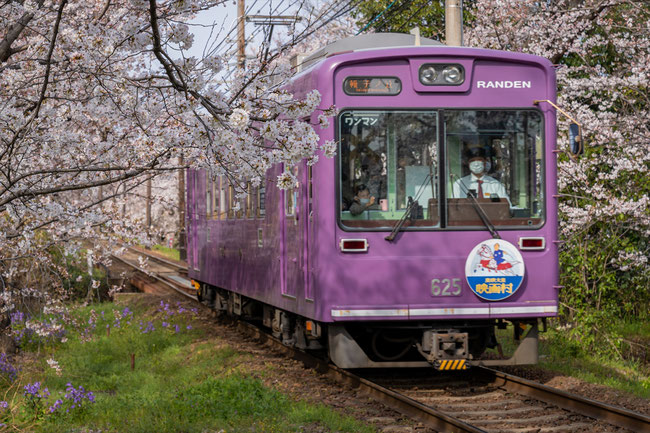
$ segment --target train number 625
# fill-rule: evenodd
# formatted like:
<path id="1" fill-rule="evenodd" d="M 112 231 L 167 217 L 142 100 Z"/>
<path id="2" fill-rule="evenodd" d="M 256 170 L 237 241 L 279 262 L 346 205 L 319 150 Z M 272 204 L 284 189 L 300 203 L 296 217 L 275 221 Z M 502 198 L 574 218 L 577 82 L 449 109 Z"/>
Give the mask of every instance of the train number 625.
<path id="1" fill-rule="evenodd" d="M 431 281 L 431 292 L 432 296 L 459 296 L 461 293 L 461 278 L 451 278 L 453 279 L 446 278 L 441 280 L 436 278 Z"/>

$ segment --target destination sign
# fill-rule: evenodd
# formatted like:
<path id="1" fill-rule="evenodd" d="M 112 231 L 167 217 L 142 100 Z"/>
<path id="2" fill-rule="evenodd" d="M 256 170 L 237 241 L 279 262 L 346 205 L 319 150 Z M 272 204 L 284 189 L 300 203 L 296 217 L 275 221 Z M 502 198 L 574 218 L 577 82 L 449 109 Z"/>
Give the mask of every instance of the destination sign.
<path id="1" fill-rule="evenodd" d="M 343 87 L 346 94 L 351 95 L 396 95 L 400 93 L 401 89 L 401 81 L 396 77 L 349 77 L 345 79 Z"/>

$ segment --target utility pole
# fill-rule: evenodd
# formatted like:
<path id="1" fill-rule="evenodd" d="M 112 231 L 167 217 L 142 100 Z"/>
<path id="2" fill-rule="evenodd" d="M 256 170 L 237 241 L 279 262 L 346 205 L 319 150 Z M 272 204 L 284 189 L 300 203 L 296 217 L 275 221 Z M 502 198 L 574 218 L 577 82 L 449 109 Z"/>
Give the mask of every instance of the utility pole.
<path id="1" fill-rule="evenodd" d="M 451 46 L 463 46 L 462 21 L 462 0 L 446 0 L 445 5 L 445 33 L 446 45 Z"/>
<path id="2" fill-rule="evenodd" d="M 238 14 L 237 22 L 238 44 L 238 64 L 241 69 L 245 68 L 245 4 L 244 0 L 237 0 Z"/>
<path id="3" fill-rule="evenodd" d="M 265 63 L 267 60 L 271 43 L 274 26 L 278 25 L 289 26 L 303 19 L 301 17 L 293 16 L 282 16 L 260 15 L 246 15 L 246 22 L 252 22 L 256 25 L 268 25 L 270 27 L 266 41 L 266 48 L 265 53 L 262 59 Z"/>

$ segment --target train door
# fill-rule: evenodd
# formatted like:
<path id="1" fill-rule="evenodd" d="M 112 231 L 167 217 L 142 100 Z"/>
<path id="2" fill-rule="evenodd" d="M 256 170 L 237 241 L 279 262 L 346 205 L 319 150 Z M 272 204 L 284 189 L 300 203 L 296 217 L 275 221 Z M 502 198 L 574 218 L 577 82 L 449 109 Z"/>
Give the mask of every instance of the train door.
<path id="1" fill-rule="evenodd" d="M 197 170 L 188 170 L 187 183 L 187 204 L 188 232 L 187 236 L 188 242 L 187 248 L 188 258 L 188 266 L 198 271 L 199 264 L 198 255 L 198 199 L 199 195 L 197 194 L 198 180 Z"/>
<path id="2" fill-rule="evenodd" d="M 313 271 L 311 268 L 310 257 L 311 257 L 310 253 L 314 238 L 314 229 L 315 225 L 313 221 L 314 216 L 313 212 L 314 206 L 313 183 L 313 173 L 312 166 L 307 166 L 307 181 L 305 190 L 306 192 L 304 225 L 306 226 L 304 231 L 307 235 L 303 246 L 303 250 L 305 277 L 305 300 L 313 302 L 314 298 L 313 287 Z"/>
<path id="3" fill-rule="evenodd" d="M 295 298 L 299 295 L 299 289 L 305 286 L 305 258 L 304 247 L 307 216 L 305 212 L 304 198 L 302 192 L 305 186 L 307 178 L 307 164 L 303 162 L 294 168 L 294 174 L 300 183 L 300 187 L 283 190 L 283 216 L 282 263 L 281 288 L 283 296 Z"/>

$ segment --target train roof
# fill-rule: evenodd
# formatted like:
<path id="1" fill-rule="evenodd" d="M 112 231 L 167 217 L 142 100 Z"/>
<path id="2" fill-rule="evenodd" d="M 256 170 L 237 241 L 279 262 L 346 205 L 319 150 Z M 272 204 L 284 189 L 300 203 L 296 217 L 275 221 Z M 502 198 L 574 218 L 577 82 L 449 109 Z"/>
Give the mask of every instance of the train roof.
<path id="1" fill-rule="evenodd" d="M 322 59 L 334 54 L 355 51 L 402 47 L 413 47 L 416 43 L 416 36 L 411 34 L 395 33 L 372 33 L 347 38 L 337 41 L 317 50 L 310 54 L 302 61 L 301 68 L 305 69 Z M 445 44 L 429 38 L 420 37 L 420 46 L 445 46 Z"/>

